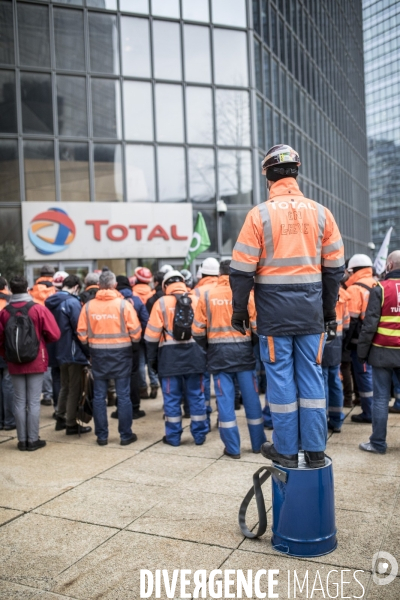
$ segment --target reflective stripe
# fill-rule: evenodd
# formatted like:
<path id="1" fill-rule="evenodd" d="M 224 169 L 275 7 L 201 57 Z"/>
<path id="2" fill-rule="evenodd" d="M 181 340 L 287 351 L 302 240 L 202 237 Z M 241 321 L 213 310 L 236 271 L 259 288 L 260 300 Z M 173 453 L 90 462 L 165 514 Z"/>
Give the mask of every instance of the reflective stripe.
<path id="1" fill-rule="evenodd" d="M 131 347 L 131 342 L 129 341 L 130 342 L 125 342 L 109 344 L 100 344 L 89 342 L 89 346 L 94 349 L 102 349 L 113 350 L 121 348 L 130 347 Z"/>
<path id="2" fill-rule="evenodd" d="M 91 337 L 92 337 L 93 334 L 90 323 L 89 308 L 89 302 L 87 302 L 86 305 L 86 312 L 88 331 L 88 336 Z"/>
<path id="3" fill-rule="evenodd" d="M 400 399 L 400 393 L 396 393 L 395 396 L 396 399 Z"/>
<path id="4" fill-rule="evenodd" d="M 230 267 L 240 271 L 246 272 L 250 272 L 255 273 L 257 265 L 255 264 L 246 263 L 241 261 L 232 260 L 230 264 Z"/>
<path id="5" fill-rule="evenodd" d="M 381 322 L 389 322 L 400 323 L 400 317 L 392 316 L 381 316 L 380 319 Z"/>
<path id="6" fill-rule="evenodd" d="M 114 333 L 112 334 L 92 334 L 91 339 L 119 339 L 124 338 L 122 339 L 128 338 L 130 337 L 128 333 Z"/>
<path id="7" fill-rule="evenodd" d="M 132 330 L 128 330 L 128 334 L 130 335 L 134 335 L 140 332 L 142 328 L 140 324 L 136 329 Z"/>
<path id="8" fill-rule="evenodd" d="M 377 332 L 378 333 L 386 336 L 399 337 L 400 337 L 400 330 L 384 328 L 382 327 L 378 327 Z"/>
<path id="9" fill-rule="evenodd" d="M 264 240 L 266 251 L 267 256 L 266 260 L 271 261 L 273 260 L 274 253 L 273 238 L 271 221 L 267 204 L 265 202 L 257 206 L 263 224 Z M 271 264 L 270 262 L 267 264 Z"/>
<path id="10" fill-rule="evenodd" d="M 255 283 L 262 284 L 295 284 L 319 282 L 322 281 L 322 277 L 321 273 L 316 273 L 314 274 L 292 275 L 281 275 L 269 276 L 257 275 L 255 278 Z"/>
<path id="11" fill-rule="evenodd" d="M 207 419 L 207 415 L 205 414 L 203 415 L 191 415 L 191 420 L 194 421 L 203 421 Z"/>
<path id="12" fill-rule="evenodd" d="M 328 410 L 329 412 L 342 413 L 342 407 L 333 407 L 329 406 Z"/>
<path id="13" fill-rule="evenodd" d="M 316 247 L 316 254 L 320 259 L 321 263 L 322 245 L 322 241 L 324 234 L 325 230 L 326 218 L 325 208 L 321 204 L 317 203 L 318 217 L 318 237 Z"/>
<path id="14" fill-rule="evenodd" d="M 363 398 L 373 397 L 373 391 L 367 392 L 360 392 L 359 390 L 359 395 L 362 399 Z"/>
<path id="15" fill-rule="evenodd" d="M 232 327 L 228 326 L 225 326 L 221 327 L 211 327 L 209 328 L 209 332 L 215 333 L 226 332 L 230 332 L 235 331 Z"/>
<path id="16" fill-rule="evenodd" d="M 336 337 L 342 337 L 343 335 L 343 331 L 339 330 L 336 332 Z"/>
<path id="17" fill-rule="evenodd" d="M 185 344 L 189 344 L 193 343 L 194 344 L 196 343 L 194 339 L 192 338 L 188 340 L 184 340 L 178 341 L 174 339 L 172 339 L 164 340 L 162 337 L 159 343 L 160 347 L 162 347 L 165 345 Z M 158 340 L 153 340 L 153 341 L 158 342 Z M 150 338 L 149 341 L 152 341 Z"/>
<path id="18" fill-rule="evenodd" d="M 166 310 L 165 300 L 164 297 L 160 297 L 159 300 L 163 318 L 165 332 L 171 337 L 173 337 L 171 332 L 168 329 L 168 318 Z"/>
<path id="19" fill-rule="evenodd" d="M 259 425 L 264 423 L 263 418 L 258 418 L 260 419 L 246 419 L 249 426 L 250 425 Z"/>
<path id="20" fill-rule="evenodd" d="M 261 266 L 271 266 L 271 262 L 273 267 L 284 266 L 288 266 L 311 265 L 317 265 L 321 264 L 321 260 L 320 256 L 314 257 L 303 256 L 301 257 L 297 257 L 279 258 L 273 259 L 273 262 L 267 258 L 265 260 L 264 258 L 260 259 L 259 264 Z"/>
<path id="21" fill-rule="evenodd" d="M 212 315 L 209 303 L 209 291 L 206 291 L 204 296 L 205 300 L 206 310 L 207 316 L 208 328 L 211 328 Z"/>
<path id="22" fill-rule="evenodd" d="M 79 331 L 81 332 L 77 332 L 77 336 L 80 337 L 87 337 L 87 331 Z"/>
<path id="23" fill-rule="evenodd" d="M 236 427 L 237 425 L 237 421 L 235 420 L 233 421 L 225 422 L 219 421 L 218 424 L 219 428 L 229 428 Z"/>
<path id="24" fill-rule="evenodd" d="M 195 319 L 193 321 L 193 326 L 194 324 L 197 328 L 201 329 L 205 329 L 206 328 L 206 324 L 205 323 L 201 323 Z"/>
<path id="25" fill-rule="evenodd" d="M 352 312 L 350 310 L 349 314 L 351 318 L 358 318 L 360 315 L 360 313 Z"/>
<path id="26" fill-rule="evenodd" d="M 332 268 L 339 267 L 345 264 L 345 261 L 343 256 L 342 258 L 338 259 L 322 259 L 322 264 L 323 266 Z"/>
<path id="27" fill-rule="evenodd" d="M 124 317 L 124 311 L 126 303 L 126 299 L 122 299 L 120 305 L 120 325 L 121 333 L 127 333 L 126 325 Z"/>
<path id="28" fill-rule="evenodd" d="M 262 249 L 260 248 L 256 248 L 243 243 L 237 241 L 234 247 L 234 251 L 242 252 L 254 257 L 258 257 L 261 253 Z"/>
<path id="29" fill-rule="evenodd" d="M 333 243 L 329 245 L 325 246 L 323 246 L 322 251 L 323 256 L 332 252 L 332 251 L 340 249 L 342 246 L 343 248 L 343 242 L 341 238 L 340 239 Z"/>
<path id="30" fill-rule="evenodd" d="M 172 417 L 165 416 L 165 420 L 166 422 L 175 423 L 180 423 L 182 420 L 182 416 Z"/>
<path id="31" fill-rule="evenodd" d="M 297 401 L 287 404 L 281 404 L 269 403 L 270 411 L 276 413 L 285 413 L 296 412 L 298 409 L 298 405 Z"/>
<path id="32" fill-rule="evenodd" d="M 251 343 L 251 339 L 250 336 L 245 335 L 247 336 L 236 337 L 232 337 L 229 339 L 225 338 L 219 339 L 221 338 L 208 338 L 208 343 L 211 344 L 217 344 L 238 343 Z"/>
<path id="33" fill-rule="evenodd" d="M 145 334 L 144 337 L 145 340 L 149 342 L 156 343 L 160 342 L 158 338 L 155 338 L 147 334 Z"/>
<path id="34" fill-rule="evenodd" d="M 343 323 L 343 320 L 341 319 L 337 319 L 336 322 L 339 326 L 340 325 Z"/>
<path id="35" fill-rule="evenodd" d="M 149 323 L 148 322 L 147 327 L 148 329 L 156 333 L 160 333 L 162 331 L 162 327 L 156 327 Z"/>
<path id="36" fill-rule="evenodd" d="M 206 337 L 206 332 L 205 330 L 203 331 L 192 331 L 192 335 L 196 338 L 197 337 Z"/>
<path id="37" fill-rule="evenodd" d="M 300 407 L 302 408 L 306 408 L 317 409 L 321 408 L 325 409 L 326 407 L 326 399 L 305 399 L 301 398 L 299 399 Z"/>

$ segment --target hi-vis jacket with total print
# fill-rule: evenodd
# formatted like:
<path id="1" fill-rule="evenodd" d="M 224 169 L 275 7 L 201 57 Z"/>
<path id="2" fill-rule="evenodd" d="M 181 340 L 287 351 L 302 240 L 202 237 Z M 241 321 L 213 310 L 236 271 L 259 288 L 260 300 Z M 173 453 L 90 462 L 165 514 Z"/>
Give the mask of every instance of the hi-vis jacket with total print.
<path id="1" fill-rule="evenodd" d="M 206 372 L 206 354 L 193 338 L 186 341 L 176 341 L 173 337 L 172 333 L 176 302 L 176 296 L 187 293 L 186 285 L 182 282 L 174 282 L 167 287 L 167 295 L 160 297 L 153 306 L 144 336 L 146 343 L 148 360 L 151 361 L 158 357 L 158 373 L 160 377 L 167 377 Z M 193 311 L 197 308 L 197 297 L 191 294 Z"/>
<path id="2" fill-rule="evenodd" d="M 233 308 L 238 311 L 246 310 L 251 289 L 255 281 L 255 299 L 257 314 L 258 335 L 279 336 L 323 333 L 324 329 L 323 311 L 335 309 L 339 286 L 344 270 L 344 247 L 339 230 L 331 212 L 320 204 L 303 196 L 294 178 L 285 178 L 271 185 L 269 200 L 253 208 L 248 214 L 233 251 L 230 280 L 233 293 Z"/>
<path id="3" fill-rule="evenodd" d="M 142 332 L 142 328 L 132 304 L 123 298 L 116 289 L 98 290 L 95 297 L 84 305 L 80 314 L 77 330 L 79 340 L 84 344 L 89 344 L 93 372 L 94 376 L 102 379 L 130 377 L 132 362 L 132 344 L 139 343 Z"/>
<path id="4" fill-rule="evenodd" d="M 251 332 L 256 333 L 256 316 L 253 296 L 251 294 L 248 307 L 250 318 L 250 329 L 244 336 L 231 326 L 232 308 L 232 293 L 229 283 L 229 276 L 219 276 L 218 285 L 207 291 L 200 298 L 196 308 L 192 329 L 193 336 L 198 343 L 207 350 L 207 371 L 212 373 L 223 372 L 234 372 L 252 370 L 256 367 L 251 336 Z"/>

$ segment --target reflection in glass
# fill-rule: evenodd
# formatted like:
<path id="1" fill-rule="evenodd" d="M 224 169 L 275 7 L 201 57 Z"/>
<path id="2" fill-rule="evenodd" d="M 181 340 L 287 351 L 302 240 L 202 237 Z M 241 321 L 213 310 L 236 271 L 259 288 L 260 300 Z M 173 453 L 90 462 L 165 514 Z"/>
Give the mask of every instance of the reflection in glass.
<path id="1" fill-rule="evenodd" d="M 214 31 L 214 51 L 215 81 L 217 84 L 241 86 L 248 86 L 248 80 L 247 38 L 245 32 L 220 29 L 216 28 Z"/>
<path id="2" fill-rule="evenodd" d="M 90 12 L 89 13 L 89 31 L 90 53 L 90 67 L 91 71 L 106 73 L 118 74 L 119 72 L 118 32 L 117 27 L 117 16 Z"/>
<path id="3" fill-rule="evenodd" d="M 83 12 L 67 9 L 54 7 L 54 27 L 56 60 L 56 65 L 58 69 L 65 69 L 81 71 L 85 70 L 84 33 L 83 16 Z"/>
<path id="4" fill-rule="evenodd" d="M 194 3 L 193 0 L 182 0 L 183 19 L 196 21 L 207 22 L 209 21 L 209 4 L 208 0 L 196 0 Z"/>
<path id="5" fill-rule="evenodd" d="M 182 87 L 180 85 L 160 84 L 156 84 L 156 122 L 157 140 L 167 142 L 184 142 L 183 119 Z"/>
<path id="6" fill-rule="evenodd" d="M 152 0 L 152 11 L 153 15 L 168 17 L 173 18 L 180 18 L 179 0 Z"/>
<path id="7" fill-rule="evenodd" d="M 121 34 L 122 56 L 122 69 L 125 76 L 130 76 L 150 78 L 151 74 L 150 57 L 149 23 L 148 19 L 146 19 L 122 16 L 121 19 Z"/>
<path id="8" fill-rule="evenodd" d="M 220 197 L 228 204 L 252 204 L 252 180 L 251 157 L 251 152 L 244 150 L 218 150 L 218 169 Z"/>
<path id="9" fill-rule="evenodd" d="M 57 0 L 59 3 L 66 4 L 81 6 L 82 6 L 83 2 L 83 0 Z"/>
<path id="10" fill-rule="evenodd" d="M 190 200 L 193 202 L 208 202 L 215 199 L 215 175 L 214 150 L 201 148 L 189 148 L 189 180 Z"/>
<path id="11" fill-rule="evenodd" d="M 86 2 L 87 6 L 111 10 L 117 10 L 117 0 L 86 0 Z"/>
<path id="12" fill-rule="evenodd" d="M 211 244 L 207 251 L 209 253 L 218 251 L 217 246 L 217 230 L 216 213 L 215 209 L 213 210 L 203 209 L 202 207 L 201 211 L 197 210 L 193 210 L 193 229 L 197 218 L 198 212 L 201 212 L 204 218 L 209 236 Z"/>
<path id="13" fill-rule="evenodd" d="M 225 25 L 229 25 L 237 27 L 246 27 L 246 0 L 212 0 L 212 18 L 213 22 Z"/>
<path id="14" fill-rule="evenodd" d="M 231 254 L 246 217 L 248 210 L 229 210 L 222 220 L 222 250 L 223 254 Z"/>
<path id="15" fill-rule="evenodd" d="M 164 79 L 181 80 L 181 58 L 180 35 L 180 27 L 177 23 L 158 21 L 153 21 L 153 37 L 155 72 L 154 77 Z"/>
<path id="16" fill-rule="evenodd" d="M 120 10 L 122 11 L 140 13 L 144 14 L 148 14 L 149 11 L 148 0 L 120 0 Z"/>
<path id="17" fill-rule="evenodd" d="M 152 102 L 152 87 L 150 83 L 129 81 L 125 80 L 123 86 L 124 110 L 125 138 L 128 139 L 149 141 L 153 141 L 153 125 Z"/>
<path id="18" fill-rule="evenodd" d="M 24 141 L 24 162 L 25 184 L 25 195 L 27 201 L 55 201 L 56 197 L 55 186 L 54 146 L 53 141 L 38 141 Z"/>
<path id="19" fill-rule="evenodd" d="M 158 146 L 158 169 L 159 197 L 159 201 L 176 202 L 186 201 L 186 182 L 185 161 L 184 148 L 178 147 L 168 147 Z"/>
<path id="20" fill-rule="evenodd" d="M 250 146 L 250 119 L 249 96 L 248 92 L 237 90 L 226 90 L 218 89 L 216 93 L 217 129 L 217 142 L 220 145 L 245 146 Z"/>
<path id="21" fill-rule="evenodd" d="M 269 105 L 265 105 L 265 120 L 266 142 L 266 147 L 267 149 L 273 146 L 273 128 L 272 115 L 272 111 Z"/>
<path id="22" fill-rule="evenodd" d="M 127 196 L 127 201 L 135 202 L 136 201 L 156 201 L 155 188 L 155 171 L 154 150 L 154 146 L 138 145 L 129 145 L 125 148 L 126 160 Z"/>
<path id="23" fill-rule="evenodd" d="M 89 186 L 89 152 L 87 143 L 65 142 L 59 142 L 60 177 L 61 201 L 90 201 Z"/>
<path id="24" fill-rule="evenodd" d="M 270 70 L 270 54 L 264 50 L 263 52 L 264 58 L 264 95 L 269 99 L 271 99 L 271 94 L 270 89 L 271 91 Z"/>
<path id="25" fill-rule="evenodd" d="M 115 80 L 97 79 L 92 79 L 91 83 L 92 91 L 93 127 L 93 137 L 121 138 L 121 123 L 120 94 L 119 81 Z"/>
<path id="26" fill-rule="evenodd" d="M 12 207 L 8 208 L 2 207 L 1 211 L 0 228 L 0 239 L 4 242 L 13 242 L 21 246 L 22 246 L 22 228 L 21 209 Z"/>
<path id="27" fill-rule="evenodd" d="M 22 111 L 23 133 L 42 133 L 53 134 L 52 96 L 51 75 L 47 74 L 21 73 L 21 93 Z"/>
<path id="28" fill-rule="evenodd" d="M 200 26 L 190 25 L 184 25 L 184 43 L 185 77 L 187 81 L 192 81 L 204 83 L 211 83 L 211 69 L 210 46 L 209 28 Z"/>
<path id="29" fill-rule="evenodd" d="M 255 72 L 256 85 L 257 89 L 262 93 L 263 92 L 262 79 L 262 71 L 261 50 L 261 46 L 259 42 L 255 40 L 254 47 Z"/>
<path id="30" fill-rule="evenodd" d="M 87 137 L 87 112 L 86 89 L 86 79 L 82 77 L 67 76 L 57 75 L 57 93 L 58 121 L 59 135 L 83 137 Z"/>
<path id="31" fill-rule="evenodd" d="M 212 99 L 211 88 L 188 86 L 186 90 L 187 130 L 188 142 L 196 144 L 213 144 L 213 122 Z"/>
<path id="32" fill-rule="evenodd" d="M 1 1 L 0 4 L 0 63 L 5 64 L 13 64 L 15 60 L 14 55 L 14 41 L 13 18 L 12 2 Z"/>
<path id="33" fill-rule="evenodd" d="M 18 28 L 19 50 L 20 64 L 26 66 L 33 66 L 50 67 L 49 18 L 48 7 L 31 4 L 18 3 Z"/>
<path id="34" fill-rule="evenodd" d="M 18 144 L 17 140 L 0 140 L 0 202 L 17 202 L 20 200 L 19 193 L 19 182 L 18 159 Z M 0 221 L 2 221 L 4 208 L 2 208 Z M 1 236 L 0 240 L 4 240 Z"/>
<path id="35" fill-rule="evenodd" d="M 94 144 L 94 164 L 95 186 L 95 201 L 123 201 L 122 167 L 122 152 L 121 145 L 117 144 Z"/>
<path id="36" fill-rule="evenodd" d="M 17 133 L 16 100 L 15 75 L 14 71 L 8 71 L 0 71 L 0 132 L 5 133 Z"/>
<path id="37" fill-rule="evenodd" d="M 256 98 L 257 116 L 257 121 L 258 141 L 258 145 L 261 149 L 265 147 L 264 134 L 263 111 L 263 104 L 260 98 L 258 97 Z"/>

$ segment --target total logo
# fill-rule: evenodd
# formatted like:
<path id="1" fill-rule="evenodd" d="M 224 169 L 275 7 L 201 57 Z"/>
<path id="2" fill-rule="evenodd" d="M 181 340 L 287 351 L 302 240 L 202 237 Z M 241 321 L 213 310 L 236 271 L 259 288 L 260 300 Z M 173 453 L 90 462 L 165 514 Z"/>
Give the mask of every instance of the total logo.
<path id="1" fill-rule="evenodd" d="M 59 208 L 50 208 L 50 209 L 37 215 L 31 220 L 28 232 L 29 239 L 39 253 L 45 255 L 50 255 L 65 250 L 74 240 L 76 231 L 74 222 L 70 218 L 65 211 Z"/>

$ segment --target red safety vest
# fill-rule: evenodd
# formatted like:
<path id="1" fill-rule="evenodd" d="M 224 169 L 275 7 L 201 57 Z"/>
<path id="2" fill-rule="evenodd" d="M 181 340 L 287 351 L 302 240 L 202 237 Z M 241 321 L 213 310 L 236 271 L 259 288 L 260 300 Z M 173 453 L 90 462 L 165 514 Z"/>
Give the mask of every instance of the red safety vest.
<path id="1" fill-rule="evenodd" d="M 377 331 L 373 339 L 372 344 L 376 346 L 398 349 L 400 350 L 400 279 L 389 279 L 379 283 L 382 289 L 382 303 L 381 316 Z"/>

